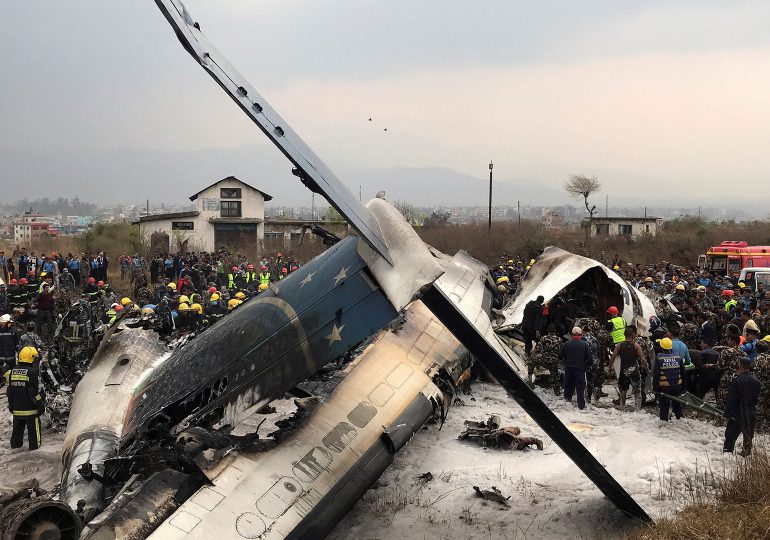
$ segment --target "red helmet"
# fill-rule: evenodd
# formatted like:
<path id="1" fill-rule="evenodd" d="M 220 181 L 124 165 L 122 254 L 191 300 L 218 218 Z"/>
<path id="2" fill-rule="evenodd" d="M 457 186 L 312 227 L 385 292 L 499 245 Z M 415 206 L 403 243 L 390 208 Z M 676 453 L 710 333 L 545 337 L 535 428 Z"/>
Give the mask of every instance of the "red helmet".
<path id="1" fill-rule="evenodd" d="M 261 266 L 261 270 L 267 270 L 268 268 L 267 266 L 263 265 Z"/>
<path id="2" fill-rule="evenodd" d="M 18 284 L 25 285 L 28 283 L 26 278 L 21 278 Z"/>
<path id="3" fill-rule="evenodd" d="M 97 285 L 100 287 L 104 285 L 104 283 L 101 279 L 100 281 L 98 281 Z"/>
<path id="4" fill-rule="evenodd" d="M 35 271 L 31 269 L 31 270 L 28 271 L 28 275 L 30 276 L 34 276 L 35 275 Z"/>
<path id="5" fill-rule="evenodd" d="M 296 271 L 297 270 L 297 266 L 292 266 L 291 269 L 292 271 Z"/>
<path id="6" fill-rule="evenodd" d="M 121 305 L 117 305 L 115 308 L 115 311 L 118 312 L 122 311 L 125 308 Z"/>
<path id="7" fill-rule="evenodd" d="M 96 282 L 95 278 L 91 277 L 88 278 L 88 283 L 90 284 L 94 284 Z"/>
<path id="8" fill-rule="evenodd" d="M 282 253 L 279 252 L 275 255 L 278 257 L 282 257 Z"/>
<path id="9" fill-rule="evenodd" d="M 282 268 L 281 272 L 285 274 L 289 272 L 288 271 L 287 268 L 283 267 L 285 268 Z"/>
<path id="10" fill-rule="evenodd" d="M 253 270 L 254 268 L 253 264 L 248 264 L 247 267 L 248 270 Z"/>
<path id="11" fill-rule="evenodd" d="M 10 282 L 10 285 L 18 285 L 18 283 L 16 279 L 12 279 Z"/>
<path id="12" fill-rule="evenodd" d="M 613 316 L 618 315 L 619 311 L 617 307 L 615 306 L 610 306 L 607 311 L 608 314 L 613 315 Z"/>
<path id="13" fill-rule="evenodd" d="M 237 272 L 238 271 L 238 267 L 237 266 L 233 266 L 232 269 L 233 272 Z"/>
<path id="14" fill-rule="evenodd" d="M 726 297 L 730 297 L 734 295 L 734 291 L 729 289 L 725 290 L 723 290 L 721 296 Z"/>
<path id="15" fill-rule="evenodd" d="M 209 293 L 213 293 L 217 292 L 217 291 L 216 287 L 212 287 L 214 286 L 210 287 L 209 287 L 208 291 Z"/>

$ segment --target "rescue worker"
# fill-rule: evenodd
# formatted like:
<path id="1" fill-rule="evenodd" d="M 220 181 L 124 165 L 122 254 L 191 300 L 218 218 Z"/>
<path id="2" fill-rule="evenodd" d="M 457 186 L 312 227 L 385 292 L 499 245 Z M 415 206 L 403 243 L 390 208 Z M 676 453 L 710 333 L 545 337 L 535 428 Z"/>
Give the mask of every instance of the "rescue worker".
<path id="1" fill-rule="evenodd" d="M 279 280 L 279 281 L 284 279 L 287 277 L 288 273 L 288 269 L 285 267 L 284 266 L 281 270 L 281 272 L 278 278 Z"/>
<path id="2" fill-rule="evenodd" d="M 578 408 L 582 410 L 585 406 L 586 373 L 590 368 L 593 363 L 591 349 L 588 343 L 582 339 L 583 333 L 581 327 L 573 327 L 570 334 L 570 340 L 561 346 L 560 357 L 561 363 L 564 369 L 564 396 L 566 401 L 571 402 L 573 393 L 576 392 Z"/>
<path id="3" fill-rule="evenodd" d="M 205 311 L 206 315 L 206 319 L 209 324 L 212 324 L 223 317 L 227 311 L 221 300 L 220 294 L 216 292 L 211 295 Z"/>
<path id="4" fill-rule="evenodd" d="M 619 356 L 620 364 L 618 372 L 619 404 L 621 410 L 625 410 L 628 389 L 631 389 L 634 400 L 634 411 L 641 411 L 641 373 L 648 369 L 646 356 L 639 344 L 634 341 L 636 335 L 635 328 L 627 326 L 624 330 L 624 340 L 617 344 L 613 351 L 610 362 L 611 366 Z"/>
<path id="5" fill-rule="evenodd" d="M 745 457 L 751 454 L 752 444 L 756 420 L 756 409 L 762 386 L 759 380 L 750 372 L 753 360 L 743 355 L 739 360 L 738 374 L 731 381 L 725 401 L 724 412 L 727 421 L 723 451 L 732 453 L 739 435 L 743 434 L 743 448 L 738 454 Z"/>
<path id="6" fill-rule="evenodd" d="M 529 380 L 532 381 L 534 372 L 537 367 L 548 370 L 549 374 L 548 379 L 548 385 L 553 389 L 554 395 L 561 395 L 560 375 L 559 372 L 562 343 L 561 337 L 557 335 L 555 325 L 549 324 L 547 328 L 548 333 L 540 339 L 528 360 L 528 370 Z"/>
<path id="7" fill-rule="evenodd" d="M 624 341 L 626 325 L 625 321 L 619 314 L 619 309 L 615 306 L 610 306 L 607 311 L 607 312 L 611 317 L 607 324 L 607 329 L 610 333 L 613 346 L 616 346 Z"/>
<path id="8" fill-rule="evenodd" d="M 228 283 L 227 287 L 230 291 L 237 289 L 236 283 L 236 279 L 238 272 L 238 266 L 233 266 L 230 273 L 228 273 L 227 278 L 227 283 Z"/>
<path id="9" fill-rule="evenodd" d="M 242 301 L 235 298 L 233 298 L 228 301 L 228 311 L 232 311 L 237 308 L 241 303 L 242 305 Z"/>
<path id="10" fill-rule="evenodd" d="M 10 299 L 7 286 L 5 283 L 0 283 L 0 315 L 6 314 L 10 314 L 12 312 Z"/>
<path id="11" fill-rule="evenodd" d="M 247 270 L 245 276 L 245 282 L 247 287 L 251 286 L 258 280 L 256 272 L 255 273 L 253 264 L 247 264 Z"/>
<path id="12" fill-rule="evenodd" d="M 670 399 L 666 396 L 679 396 L 686 392 L 686 376 L 684 362 L 682 357 L 672 352 L 673 345 L 670 338 L 663 338 L 659 343 L 664 352 L 658 353 L 652 372 L 653 389 L 658 392 L 659 412 L 660 421 L 669 421 L 669 409 L 671 408 L 677 419 L 681 418 L 683 413 L 681 403 Z"/>
<path id="13" fill-rule="evenodd" d="M 10 281 L 10 285 L 8 292 L 10 299 L 10 307 L 12 311 L 20 309 L 26 306 L 26 288 L 20 284 L 15 278 Z"/>
<path id="14" fill-rule="evenodd" d="M 598 340 L 593 333 L 595 329 L 591 323 L 595 321 L 587 320 L 589 321 L 581 321 L 582 339 L 589 345 L 592 361 L 586 374 L 586 400 L 590 403 L 594 392 L 599 364 L 600 345 Z"/>
<path id="15" fill-rule="evenodd" d="M 39 290 L 39 284 L 36 275 L 35 271 L 29 270 L 26 280 L 26 284 L 27 302 L 33 302 Z"/>
<path id="16" fill-rule="evenodd" d="M 729 334 L 727 337 L 727 346 L 722 346 L 714 347 L 714 350 L 719 353 L 719 358 L 716 365 L 721 374 L 718 387 L 715 393 L 716 403 L 720 409 L 724 409 L 725 398 L 732 379 L 737 373 L 738 361 L 743 355 L 738 348 L 740 337 L 736 334 Z"/>
<path id="17" fill-rule="evenodd" d="M 45 411 L 45 404 L 39 386 L 39 375 L 34 363 L 39 353 L 34 347 L 23 347 L 19 353 L 19 363 L 4 374 L 8 385 L 7 394 L 9 410 L 13 416 L 13 422 L 11 440 L 11 449 L 19 448 L 23 445 L 24 429 L 28 432 L 28 445 L 30 450 L 35 450 L 41 446 L 41 429 L 39 417 Z"/>
<path id="18" fill-rule="evenodd" d="M 10 315 L 6 314 L 0 316 L 0 365 L 3 369 L 3 373 L 16 364 L 16 354 L 20 346 L 20 337 L 18 331 L 14 328 L 12 319 Z"/>
<path id="19" fill-rule="evenodd" d="M 87 284 L 83 291 L 83 294 L 91 307 L 92 313 L 96 313 L 99 299 L 100 295 L 100 290 L 96 283 L 96 279 L 93 277 L 89 277 Z"/>
<path id="20" fill-rule="evenodd" d="M 261 266 L 261 271 L 259 275 L 259 280 L 261 285 L 262 284 L 269 285 L 271 276 L 270 272 L 268 271 L 268 267 L 264 265 Z"/>
<path id="21" fill-rule="evenodd" d="M 528 356 L 532 350 L 533 342 L 539 338 L 539 334 L 541 323 L 541 316 L 544 300 L 544 296 L 539 296 L 534 300 L 530 301 L 525 306 L 523 314 L 522 326 L 523 336 L 525 347 L 525 352 Z"/>

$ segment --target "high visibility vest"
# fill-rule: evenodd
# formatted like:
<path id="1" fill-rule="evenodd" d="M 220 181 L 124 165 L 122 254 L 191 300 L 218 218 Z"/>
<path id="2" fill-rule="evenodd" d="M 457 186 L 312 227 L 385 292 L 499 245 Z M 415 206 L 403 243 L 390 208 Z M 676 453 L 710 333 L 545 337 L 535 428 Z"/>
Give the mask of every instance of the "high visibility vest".
<path id="1" fill-rule="evenodd" d="M 246 284 L 256 281 L 256 273 L 254 272 L 248 272 L 247 270 L 246 275 Z"/>
<path id="2" fill-rule="evenodd" d="M 234 289 L 235 287 L 235 275 L 231 273 L 229 273 L 228 276 L 228 288 L 230 289 Z"/>
<path id="3" fill-rule="evenodd" d="M 732 308 L 737 305 L 737 301 L 733 299 L 732 299 L 725 303 L 724 308 L 725 312 L 729 313 Z"/>
<path id="4" fill-rule="evenodd" d="M 611 319 L 610 321 L 613 325 L 613 329 L 611 333 L 613 344 L 617 344 L 625 340 L 625 332 L 626 324 L 623 318 L 618 316 Z"/>
<path id="5" fill-rule="evenodd" d="M 260 284 L 269 285 L 270 281 L 270 273 L 268 272 L 266 273 L 261 273 L 259 274 L 259 278 Z"/>

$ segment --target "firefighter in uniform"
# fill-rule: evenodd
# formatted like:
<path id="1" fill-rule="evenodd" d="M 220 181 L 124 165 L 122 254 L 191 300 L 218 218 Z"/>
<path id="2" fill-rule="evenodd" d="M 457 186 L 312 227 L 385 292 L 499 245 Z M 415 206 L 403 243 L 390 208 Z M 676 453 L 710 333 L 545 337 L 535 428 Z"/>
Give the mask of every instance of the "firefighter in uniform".
<path id="1" fill-rule="evenodd" d="M 24 431 L 26 427 L 28 435 L 29 450 L 37 450 L 41 444 L 41 434 L 40 417 L 45 409 L 44 401 L 39 386 L 38 370 L 34 364 L 39 352 L 36 348 L 27 346 L 21 349 L 19 353 L 19 363 L 5 374 L 6 381 L 8 385 L 7 394 L 9 409 L 13 416 L 13 423 L 11 439 L 11 449 L 19 448 L 23 445 Z"/>
<path id="2" fill-rule="evenodd" d="M 269 271 L 268 272 L 268 267 L 263 265 L 262 267 L 261 265 L 261 271 L 259 275 L 259 279 L 260 283 L 269 286 L 271 279 L 271 275 Z"/>
<path id="3" fill-rule="evenodd" d="M 611 333 L 612 345 L 613 348 L 625 340 L 625 332 L 626 324 L 624 319 L 619 314 L 619 309 L 615 306 L 610 306 L 607 311 L 607 312 L 611 317 L 607 324 L 607 330 Z"/>

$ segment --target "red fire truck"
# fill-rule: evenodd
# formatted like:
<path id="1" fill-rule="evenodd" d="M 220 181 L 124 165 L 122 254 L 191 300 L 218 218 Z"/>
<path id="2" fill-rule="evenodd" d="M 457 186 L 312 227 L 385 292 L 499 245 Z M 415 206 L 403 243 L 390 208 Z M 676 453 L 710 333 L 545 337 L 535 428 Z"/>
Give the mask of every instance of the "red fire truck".
<path id="1" fill-rule="evenodd" d="M 746 241 L 724 241 L 720 245 L 711 247 L 707 251 L 705 255 L 701 255 L 699 259 L 699 267 L 709 270 L 712 274 L 738 276 L 743 268 L 750 267 L 770 267 L 770 246 L 749 246 Z"/>

